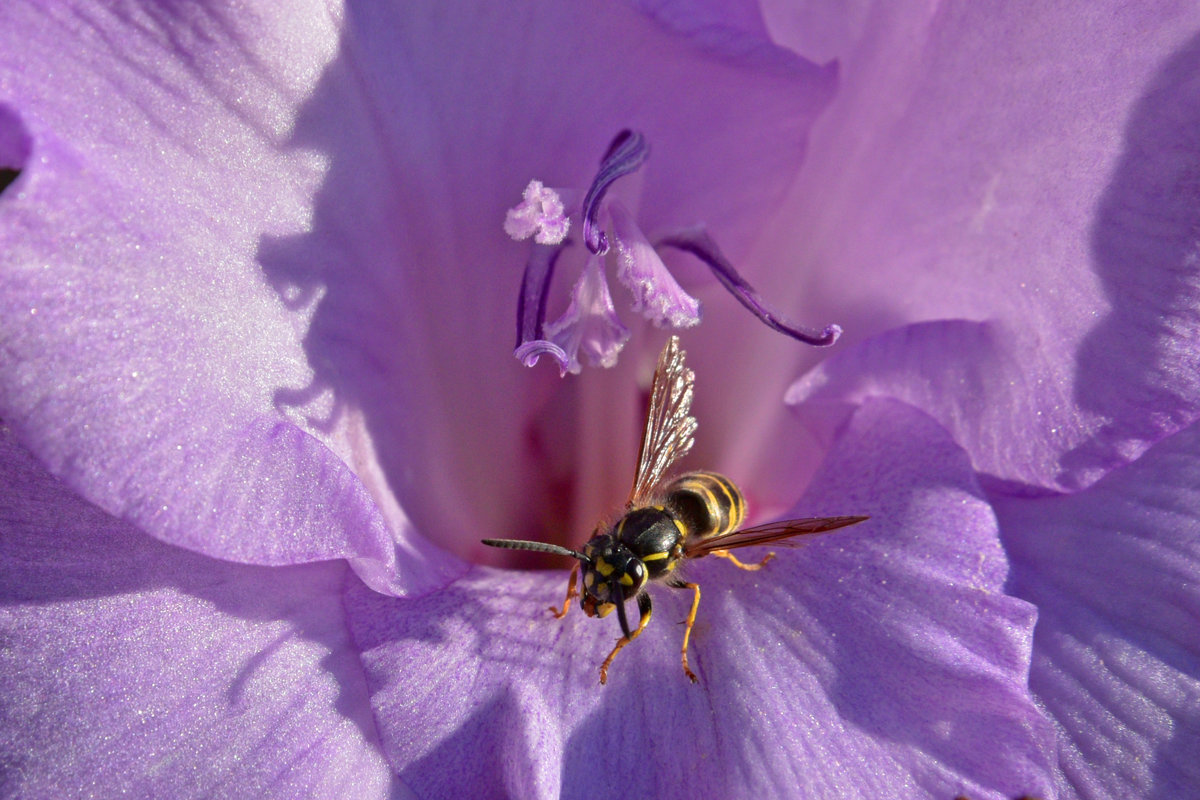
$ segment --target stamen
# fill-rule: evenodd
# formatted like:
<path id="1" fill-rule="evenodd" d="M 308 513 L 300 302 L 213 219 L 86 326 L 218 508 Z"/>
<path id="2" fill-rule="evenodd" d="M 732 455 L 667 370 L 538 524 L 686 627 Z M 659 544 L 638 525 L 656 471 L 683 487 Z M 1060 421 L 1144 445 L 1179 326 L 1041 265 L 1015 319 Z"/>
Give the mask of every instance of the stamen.
<path id="1" fill-rule="evenodd" d="M 769 328 L 816 347 L 832 345 L 841 334 L 841 327 L 832 324 L 820 330 L 793 323 L 774 311 L 737 271 L 702 227 L 669 235 L 652 246 L 634 219 L 617 198 L 606 200 L 606 193 L 616 180 L 639 169 L 649 156 L 649 145 L 641 132 L 625 129 L 612 140 L 580 207 L 571 192 L 571 208 L 581 214 L 588 261 L 573 289 L 568 309 L 556 322 L 546 324 L 547 298 L 557 259 L 565 244 L 569 225 L 561 195 L 534 179 L 525 189 L 522 203 L 509 211 L 503 227 L 514 239 L 534 238 L 533 251 L 525 269 L 518 306 L 516 357 L 526 366 L 533 366 L 544 354 L 552 357 L 559 365 L 560 375 L 581 370 L 579 354 L 584 353 L 592 365 L 613 366 L 630 333 L 617 317 L 604 273 L 603 258 L 611 248 L 604 229 L 611 222 L 616 251 L 617 276 L 632 292 L 634 309 L 658 326 L 689 327 L 700 322 L 700 303 L 680 286 L 659 255 L 658 248 L 666 245 L 692 254 L 708 266 L 721 284 Z"/>
<path id="2" fill-rule="evenodd" d="M 525 269 L 518 301 L 517 330 L 517 344 L 514 354 L 527 368 L 534 366 L 541 355 L 549 355 L 558 361 L 561 375 L 565 375 L 570 361 L 562 348 L 552 342 L 540 339 L 545 318 L 548 293 L 556 262 L 566 245 L 554 246 L 534 245 Z"/>
<path id="3" fill-rule="evenodd" d="M 700 303 L 682 289 L 629 213 L 614 200 L 608 207 L 612 222 L 618 261 L 617 276 L 634 296 L 634 308 L 659 327 L 672 326 L 676 328 L 692 327 L 700 322 Z"/>
<path id="4" fill-rule="evenodd" d="M 543 327 L 546 337 L 565 351 L 568 371 L 577 374 L 581 371 L 579 353 L 583 351 L 591 365 L 610 368 L 616 364 L 618 354 L 631 334 L 617 316 L 599 256 L 591 256 L 573 290 L 569 307 L 560 319 Z"/>
<path id="5" fill-rule="evenodd" d="M 542 245 L 558 245 L 565 239 L 569 230 L 569 220 L 566 216 L 563 203 L 557 192 L 543 185 L 540 181 L 532 180 L 523 192 L 523 202 L 508 211 L 504 223 L 504 230 L 512 238 L 519 241 L 534 237 L 535 242 Z"/>
<path id="6" fill-rule="evenodd" d="M 836 324 L 827 325 L 822 331 L 792 323 L 768 307 L 759 294 L 737 272 L 705 230 L 695 229 L 668 236 L 660 240 L 657 246 L 669 246 L 692 254 L 708 265 L 720 283 L 767 326 L 790 337 L 814 346 L 828 346 L 836 342 L 843 330 Z"/>
<path id="7" fill-rule="evenodd" d="M 600 169 L 584 198 L 582 208 L 584 239 L 589 250 L 596 255 L 605 255 L 609 248 L 607 238 L 598 222 L 600 204 L 609 187 L 620 177 L 637 170 L 649 155 L 649 147 L 642 133 L 626 129 L 620 132 L 611 143 L 601 163 Z"/>

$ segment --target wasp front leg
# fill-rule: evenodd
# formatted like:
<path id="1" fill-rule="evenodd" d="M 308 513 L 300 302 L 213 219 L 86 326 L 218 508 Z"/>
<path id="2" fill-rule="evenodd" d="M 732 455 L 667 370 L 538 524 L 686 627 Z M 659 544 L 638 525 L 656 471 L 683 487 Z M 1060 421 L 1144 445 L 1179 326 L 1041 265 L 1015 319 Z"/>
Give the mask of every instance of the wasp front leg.
<path id="1" fill-rule="evenodd" d="M 698 682 L 698 678 L 689 667 L 687 654 L 692 630 L 695 622 L 700 600 L 700 589 L 698 584 L 676 580 L 668 583 L 672 588 L 691 589 L 694 593 L 691 607 L 685 623 L 685 629 L 682 646 L 681 657 L 683 670 L 690 680 L 694 683 Z"/>
<path id="2" fill-rule="evenodd" d="M 708 554 L 729 560 L 735 566 L 741 569 L 749 571 L 756 571 L 761 569 L 771 560 L 775 557 L 775 553 L 770 552 L 757 563 L 752 563 L 748 564 L 743 562 L 727 550 L 713 550 Z"/>
<path id="3" fill-rule="evenodd" d="M 550 609 L 556 618 L 561 619 L 567 614 L 572 599 L 580 595 L 576 587 L 578 577 L 580 570 L 580 563 L 576 562 L 572 568 L 569 579 L 568 590 L 561 609 L 557 609 L 551 605 Z"/>
<path id="4" fill-rule="evenodd" d="M 640 619 L 637 628 L 629 633 L 623 610 L 623 604 L 618 604 L 619 617 L 622 623 L 622 627 L 625 632 L 603 663 L 600 669 L 600 683 L 606 685 L 608 669 L 619 651 L 629 642 L 641 634 L 649 622 L 652 611 L 652 602 L 649 595 L 644 591 L 637 596 Z"/>

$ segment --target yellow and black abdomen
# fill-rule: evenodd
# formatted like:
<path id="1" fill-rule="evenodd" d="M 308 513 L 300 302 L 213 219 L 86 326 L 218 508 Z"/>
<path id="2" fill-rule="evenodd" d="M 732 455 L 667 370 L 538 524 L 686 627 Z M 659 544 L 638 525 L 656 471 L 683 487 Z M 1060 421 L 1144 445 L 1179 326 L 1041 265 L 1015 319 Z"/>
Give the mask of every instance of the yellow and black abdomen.
<path id="1" fill-rule="evenodd" d="M 745 518 L 746 506 L 744 497 L 738 488 L 726 476 L 704 470 L 683 474 L 665 486 L 665 505 L 686 529 L 688 538 L 705 538 L 734 531 L 740 527 Z"/>

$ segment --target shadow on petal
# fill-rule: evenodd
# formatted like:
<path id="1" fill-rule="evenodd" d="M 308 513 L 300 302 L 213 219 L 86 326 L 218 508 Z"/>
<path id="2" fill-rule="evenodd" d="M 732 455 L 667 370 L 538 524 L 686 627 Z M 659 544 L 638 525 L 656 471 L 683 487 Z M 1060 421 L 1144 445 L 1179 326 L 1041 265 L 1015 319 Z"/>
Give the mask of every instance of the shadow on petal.
<path id="1" fill-rule="evenodd" d="M 1200 562 L 1200 426 L 1194 424 L 1154 446 L 1133 463 L 1076 494 L 1046 498 L 999 497 L 994 501 L 1005 545 L 1013 557 L 1010 590 L 1040 608 L 1029 686 L 1059 727 L 1062 797 L 1141 797 L 1158 800 L 1188 796 L 1200 780 L 1200 634 L 1195 623 L 1200 614 L 1200 592 L 1196 577 Z"/>
<path id="2" fill-rule="evenodd" d="M 29 134 L 17 111 L 7 104 L 0 103 L 0 194 L 6 191 L 19 177 L 30 154 L 31 142 Z"/>
<path id="3" fill-rule="evenodd" d="M 1165 63 L 1132 111 L 1125 133 L 1124 152 L 1101 201 L 1091 233 L 1092 260 L 1112 308 L 1079 346 L 1073 401 L 1081 408 L 1112 420 L 1090 440 L 1063 456 L 1062 465 L 1067 471 L 1106 471 L 1137 456 L 1145 447 L 1192 421 L 1200 411 L 1200 232 L 1200 37 L 1194 37 Z"/>
<path id="4" fill-rule="evenodd" d="M 357 582 L 344 564 L 331 562 L 274 568 L 219 561 L 159 542 L 86 502 L 48 473 L 4 431 L 0 441 L 4 534 L 0 541 L 0 639 L 0 692 L 4 697 L 5 734 L 0 743 L 0 763 L 16 768 L 5 776 L 5 788 L 38 796 L 122 795 L 172 797 L 217 796 L 291 797 L 310 792 L 338 795 L 353 784 L 355 796 L 387 798 L 398 791 L 383 761 L 361 667 L 350 641 L 340 603 L 345 581 Z"/>

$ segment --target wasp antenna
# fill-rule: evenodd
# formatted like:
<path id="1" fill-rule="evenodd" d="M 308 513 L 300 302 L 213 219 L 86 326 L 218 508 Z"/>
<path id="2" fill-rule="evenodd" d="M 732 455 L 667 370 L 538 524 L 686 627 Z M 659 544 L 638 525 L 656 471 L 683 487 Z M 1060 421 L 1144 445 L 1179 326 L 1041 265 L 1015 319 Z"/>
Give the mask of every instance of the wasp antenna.
<path id="1" fill-rule="evenodd" d="M 523 540 L 495 539 L 482 539 L 482 543 L 489 546 L 504 549 L 523 550 L 561 555 L 572 557 L 586 563 L 590 562 L 589 558 L 580 552 L 549 543 Z"/>

